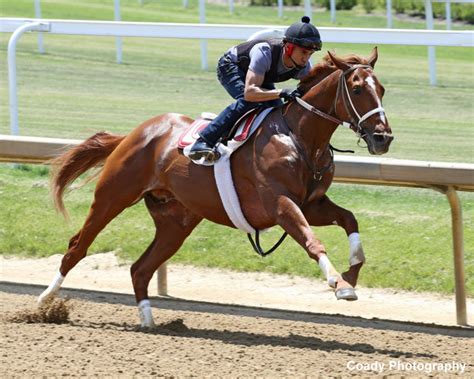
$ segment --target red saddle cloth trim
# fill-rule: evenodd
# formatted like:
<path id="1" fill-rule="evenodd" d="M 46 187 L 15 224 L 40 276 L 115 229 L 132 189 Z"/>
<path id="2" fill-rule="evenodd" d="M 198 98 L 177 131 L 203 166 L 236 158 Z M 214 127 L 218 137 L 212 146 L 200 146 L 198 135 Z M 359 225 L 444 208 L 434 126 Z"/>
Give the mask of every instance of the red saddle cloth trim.
<path id="1" fill-rule="evenodd" d="M 205 128 L 211 121 L 207 119 L 196 119 L 181 135 L 178 141 L 178 148 L 183 149 L 187 146 L 194 143 L 199 136 L 199 132 Z M 238 122 L 239 126 L 236 134 L 233 139 L 239 142 L 245 141 L 248 138 L 253 122 L 258 114 L 260 109 L 255 109 L 243 116 Z"/>
<path id="2" fill-rule="evenodd" d="M 241 132 L 239 133 L 240 129 L 240 127 L 237 132 L 238 134 L 234 136 L 234 138 L 233 139 L 240 142 L 246 140 L 250 131 L 252 125 L 258 113 L 257 109 L 248 114 L 247 118 L 246 118 L 244 126 Z"/>

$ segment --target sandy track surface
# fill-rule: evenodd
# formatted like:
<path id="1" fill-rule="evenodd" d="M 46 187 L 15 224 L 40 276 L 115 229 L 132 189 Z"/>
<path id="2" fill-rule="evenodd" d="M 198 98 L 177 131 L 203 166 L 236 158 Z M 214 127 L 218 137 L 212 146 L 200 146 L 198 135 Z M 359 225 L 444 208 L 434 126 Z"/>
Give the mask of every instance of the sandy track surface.
<path id="1" fill-rule="evenodd" d="M 0 346 L 0 367 L 3 377 L 62 376 L 96 376 L 129 377 L 133 376 L 196 377 L 287 377 L 408 376 L 474 376 L 474 329 L 392 320 L 413 320 L 433 323 L 438 321 L 439 310 L 447 324 L 454 324 L 454 304 L 451 297 L 366 289 L 359 289 L 360 300 L 356 302 L 338 302 L 322 282 L 267 274 L 242 274 L 218 270 L 206 270 L 183 266 L 171 266 L 169 270 L 169 293 L 180 298 L 152 298 L 156 327 L 148 331 L 140 329 L 128 272 L 129 265 L 119 265 L 113 253 L 90 256 L 80 263 L 66 279 L 63 289 L 60 295 L 69 297 L 70 317 L 66 324 L 32 323 L 13 321 L 11 317 L 36 312 L 36 298 L 49 282 L 58 266 L 60 256 L 37 260 L 0 259 L 1 274 L 0 297 L 2 312 L 0 323 L 2 342 Z M 219 304 L 215 301 L 230 304 L 248 304 L 244 306 Z M 472 313 L 472 300 L 468 311 Z"/>
<path id="2" fill-rule="evenodd" d="M 301 377 L 371 375 L 441 376 L 464 375 L 471 378 L 474 373 L 473 355 L 474 342 L 472 330 L 453 327 L 443 327 L 358 318 L 215 304 L 174 299 L 152 299 L 157 326 L 147 332 L 138 328 L 134 298 L 130 295 L 82 290 L 66 290 L 62 293 L 72 298 L 70 320 L 66 324 L 18 323 L 7 320 L 13 315 L 34 309 L 36 297 L 44 287 L 28 285 L 3 283 L 0 287 L 0 300 L 2 305 L 0 361 L 3 377 L 62 376 L 96 376 L 127 377 L 136 376 L 193 377 Z"/>
<path id="3" fill-rule="evenodd" d="M 337 314 L 402 321 L 410 321 L 443 325 L 456 325 L 456 313 L 454 296 L 443 296 L 431 293 L 413 293 L 401 291 L 363 288 L 358 287 L 357 292 L 360 300 L 353 302 L 337 301 L 332 290 L 323 281 L 264 273 L 242 273 L 225 270 L 207 269 L 181 265 L 168 265 L 168 291 L 170 296 L 184 299 L 229 304 L 234 304 L 321 313 Z M 112 252 L 87 256 L 67 275 L 63 287 L 97 290 L 130 294 L 134 294 L 129 273 L 130 263 L 120 264 Z M 49 285 L 60 264 L 63 255 L 54 255 L 43 259 L 21 259 L 0 257 L 0 277 L 3 281 L 44 285 Z M 472 298 L 467 301 L 468 322 L 474 323 L 474 303 Z M 149 293 L 152 296 L 157 294 L 156 277 L 150 283 Z"/>

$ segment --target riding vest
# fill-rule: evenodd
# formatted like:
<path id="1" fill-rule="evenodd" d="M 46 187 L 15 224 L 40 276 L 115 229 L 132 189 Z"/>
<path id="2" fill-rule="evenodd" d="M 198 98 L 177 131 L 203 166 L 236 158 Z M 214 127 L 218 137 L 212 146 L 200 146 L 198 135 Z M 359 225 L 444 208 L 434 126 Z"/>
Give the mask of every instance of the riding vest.
<path id="1" fill-rule="evenodd" d="M 256 44 L 264 42 L 270 44 L 272 60 L 270 70 L 265 73 L 264 79 L 264 83 L 273 83 L 286 81 L 296 76 L 301 69 L 294 68 L 282 74 L 278 75 L 278 64 L 282 56 L 283 46 L 282 39 L 273 39 L 269 40 L 253 40 L 245 42 L 236 46 L 237 52 L 237 64 L 246 74 L 250 63 L 250 57 L 249 55 L 251 50 Z"/>

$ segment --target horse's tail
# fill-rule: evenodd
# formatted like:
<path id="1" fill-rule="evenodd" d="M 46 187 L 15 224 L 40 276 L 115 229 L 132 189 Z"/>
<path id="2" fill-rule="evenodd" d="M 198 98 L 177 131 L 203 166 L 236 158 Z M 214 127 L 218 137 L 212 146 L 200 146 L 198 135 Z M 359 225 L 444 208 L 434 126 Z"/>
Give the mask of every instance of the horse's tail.
<path id="1" fill-rule="evenodd" d="M 66 188 L 76 179 L 82 174 L 105 161 L 108 156 L 113 152 L 126 136 L 113 135 L 105 132 L 99 132 L 86 140 L 79 145 L 67 151 L 67 152 L 51 161 L 54 168 L 51 181 L 51 189 L 56 209 L 60 212 L 67 218 L 67 213 L 63 201 L 63 195 Z"/>

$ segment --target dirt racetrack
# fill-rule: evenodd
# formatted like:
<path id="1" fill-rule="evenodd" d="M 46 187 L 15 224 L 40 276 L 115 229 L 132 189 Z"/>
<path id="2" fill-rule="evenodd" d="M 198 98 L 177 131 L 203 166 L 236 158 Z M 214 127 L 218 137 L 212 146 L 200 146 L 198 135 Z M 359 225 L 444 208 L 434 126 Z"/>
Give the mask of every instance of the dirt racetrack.
<path id="1" fill-rule="evenodd" d="M 8 320 L 14 315 L 35 309 L 36 296 L 43 290 L 43 286 L 3 282 L 0 287 L 2 341 L 0 350 L 2 377 L 63 376 L 160 377 L 312 377 L 379 376 L 444 376 L 463 375 L 471 378 L 474 374 L 474 332 L 470 329 L 388 321 L 355 317 L 288 311 L 162 298 L 152 299 L 157 326 L 148 332 L 137 327 L 137 313 L 133 295 L 74 289 L 62 290 L 62 296 L 69 296 L 70 318 L 66 324 L 20 323 Z"/>

